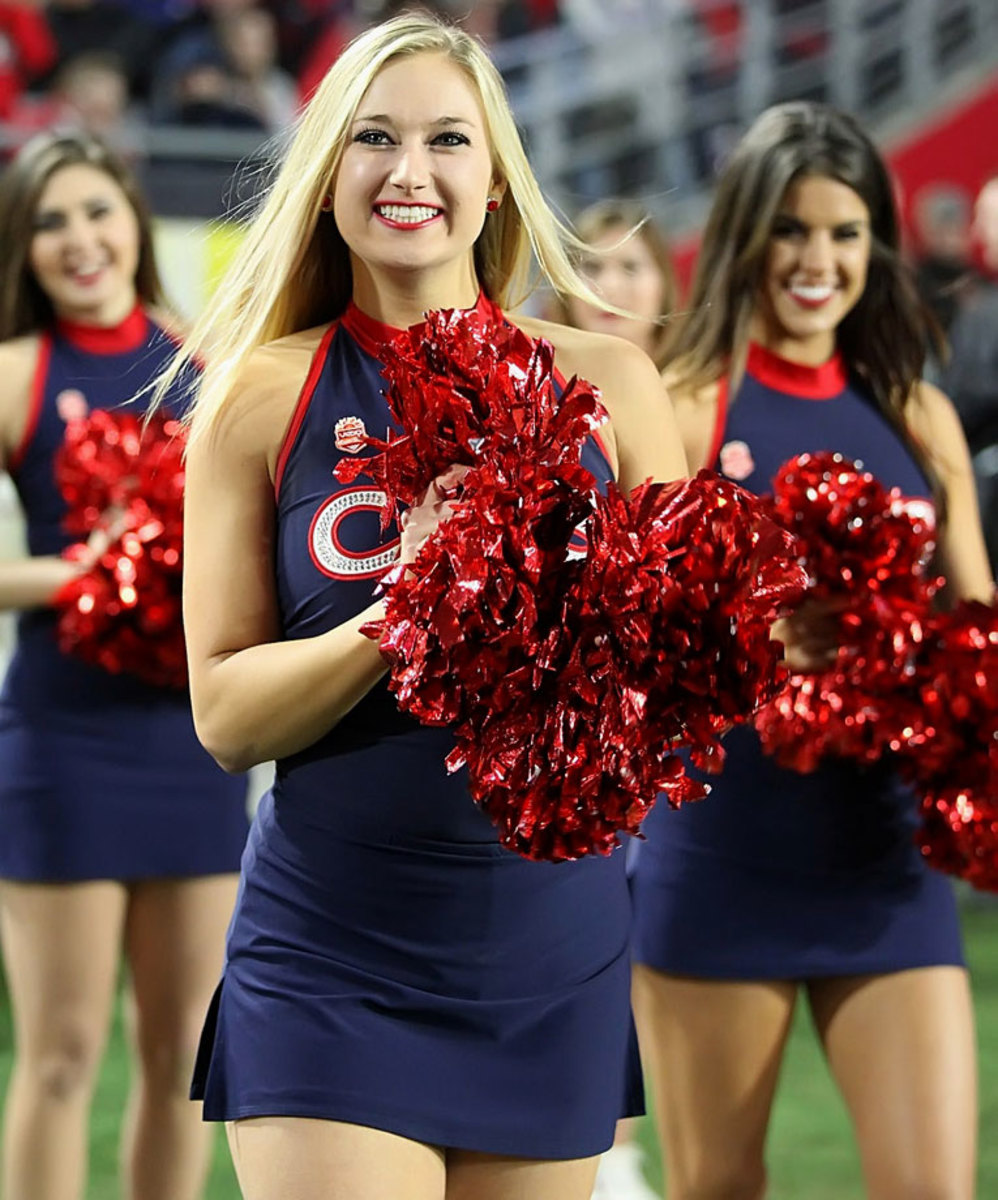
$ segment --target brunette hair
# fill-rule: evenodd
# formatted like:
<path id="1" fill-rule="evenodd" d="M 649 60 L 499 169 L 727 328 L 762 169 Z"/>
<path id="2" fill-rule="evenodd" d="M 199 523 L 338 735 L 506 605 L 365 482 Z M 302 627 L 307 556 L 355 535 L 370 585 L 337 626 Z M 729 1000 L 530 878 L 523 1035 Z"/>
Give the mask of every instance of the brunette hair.
<path id="1" fill-rule="evenodd" d="M 44 133 L 26 142 L 0 176 L 0 244 L 5 249 L 0 259 L 0 341 L 43 329 L 52 323 L 55 315 L 51 301 L 37 281 L 28 261 L 39 200 L 50 178 L 61 169 L 76 165 L 88 165 L 108 175 L 121 189 L 134 212 L 138 224 L 139 248 L 135 284 L 138 297 L 148 305 L 162 304 L 163 293 L 154 254 L 151 217 L 137 182 L 129 167 L 99 139 L 86 133 Z"/>

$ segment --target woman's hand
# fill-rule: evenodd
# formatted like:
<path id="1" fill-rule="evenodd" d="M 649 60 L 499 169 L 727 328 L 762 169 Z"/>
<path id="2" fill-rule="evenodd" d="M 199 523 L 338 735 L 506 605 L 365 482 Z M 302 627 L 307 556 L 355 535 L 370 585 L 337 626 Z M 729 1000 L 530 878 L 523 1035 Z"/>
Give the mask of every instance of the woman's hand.
<path id="1" fill-rule="evenodd" d="M 84 546 L 74 554 L 72 561 L 76 569 L 74 574 L 85 574 L 95 566 L 111 546 L 118 540 L 128 527 L 128 515 L 123 508 L 111 508 L 104 511 L 99 522 L 90 533 Z"/>
<path id="2" fill-rule="evenodd" d="M 412 563 L 424 543 L 433 533 L 441 522 L 454 512 L 453 502 L 460 490 L 461 483 L 469 468 L 460 464 L 454 464 L 431 482 L 420 502 L 402 514 L 400 519 L 401 535 L 400 559 L 404 564 Z"/>
<path id="3" fill-rule="evenodd" d="M 774 622 L 770 631 L 770 637 L 783 643 L 785 661 L 792 671 L 806 673 L 826 670 L 835 662 L 840 646 L 841 631 L 839 617 L 847 606 L 846 600 L 818 599 L 808 596 L 798 606 L 793 613 Z"/>

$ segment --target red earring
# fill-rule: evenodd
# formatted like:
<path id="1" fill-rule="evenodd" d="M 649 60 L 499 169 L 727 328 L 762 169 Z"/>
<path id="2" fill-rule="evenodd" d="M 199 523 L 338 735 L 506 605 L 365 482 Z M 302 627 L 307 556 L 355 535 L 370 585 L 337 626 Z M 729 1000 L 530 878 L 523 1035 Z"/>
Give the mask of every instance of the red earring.
<path id="1" fill-rule="evenodd" d="M 332 194 L 326 194 L 321 203 L 321 211 L 326 212 L 332 211 L 334 203 Z"/>
<path id="2" fill-rule="evenodd" d="M 498 210 L 500 203 L 498 199 L 490 196 L 487 201 L 486 208 L 487 212 L 492 213 Z"/>

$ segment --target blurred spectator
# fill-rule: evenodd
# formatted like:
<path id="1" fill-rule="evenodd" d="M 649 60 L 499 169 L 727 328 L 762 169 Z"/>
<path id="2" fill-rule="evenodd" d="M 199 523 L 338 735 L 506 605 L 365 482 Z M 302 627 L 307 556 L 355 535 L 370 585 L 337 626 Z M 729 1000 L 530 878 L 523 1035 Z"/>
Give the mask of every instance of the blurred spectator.
<path id="1" fill-rule="evenodd" d="M 973 459 L 982 519 L 993 571 L 998 571 L 998 174 L 984 184 L 977 198 L 974 213 L 973 231 L 980 248 L 982 263 L 991 276 L 989 282 L 978 287 L 957 315 L 951 328 L 951 356 L 941 383 L 953 401 L 963 424 Z"/>
<path id="2" fill-rule="evenodd" d="M 311 49 L 303 57 L 298 73 L 299 100 L 303 104 L 310 99 L 331 65 L 335 62 L 346 45 L 364 27 L 354 11 L 352 5 L 340 4 L 326 14 L 324 21 L 316 25 Z"/>
<path id="3" fill-rule="evenodd" d="M 81 54 L 92 53 L 111 54 L 117 57 L 128 80 L 131 95 L 144 95 L 148 92 L 150 67 L 156 42 L 156 27 L 129 7 L 107 0 L 48 0 L 48 21 L 58 49 L 58 67 Z"/>
<path id="4" fill-rule="evenodd" d="M 119 153 L 130 154 L 139 150 L 141 143 L 141 127 L 130 105 L 128 79 L 116 55 L 96 53 L 80 54 L 67 62 L 58 73 L 51 89 L 52 99 L 58 110 L 57 122 L 96 136 Z"/>
<path id="5" fill-rule="evenodd" d="M 341 3 L 333 5 L 328 21 L 309 54 L 305 57 L 299 75 L 299 91 L 301 102 L 305 103 L 313 94 L 327 72 L 349 41 L 366 27 L 386 20 L 405 11 L 422 11 L 447 19 L 453 19 L 456 14 L 455 7 L 444 0 L 358 0 L 356 7 Z M 495 0 L 486 0 L 486 5 L 471 5 L 470 8 L 490 8 Z"/>
<path id="6" fill-rule="evenodd" d="M 293 80 L 281 70 L 280 57 L 282 32 L 289 34 L 289 43 L 304 34 L 306 14 L 294 0 L 198 0 L 168 34 L 156 68 L 151 109 L 155 120 L 165 122 L 176 108 L 178 89 L 183 93 L 192 61 L 213 62 L 231 75 L 228 100 L 221 107 L 225 112 L 225 124 L 246 123 L 236 118 L 229 120 L 233 108 L 256 117 L 255 126 L 270 130 L 283 127 L 298 108 Z"/>
<path id="7" fill-rule="evenodd" d="M 913 208 L 913 219 L 917 244 L 915 264 L 916 279 L 920 294 L 944 331 L 948 332 L 960 306 L 975 278 L 971 263 L 971 206 L 963 188 L 946 183 L 939 183 L 923 189 L 916 198 Z"/>
<path id="8" fill-rule="evenodd" d="M 304 48 L 338 7 L 352 7 L 351 0 L 187 0 L 174 3 L 178 13 L 165 32 L 163 51 L 168 58 L 175 48 L 193 38 L 207 37 L 217 42 L 220 24 L 233 14 L 251 9 L 265 9 L 276 23 L 280 64 L 286 69 L 296 70 Z"/>
<path id="9" fill-rule="evenodd" d="M 0 121 L 11 118 L 25 87 L 52 67 L 57 59 L 57 47 L 44 14 L 37 3 L 12 3 L 0 2 Z"/>
<path id="10" fill-rule="evenodd" d="M 245 106 L 238 95 L 238 82 L 216 47 L 207 41 L 186 47 L 184 56 L 173 64 L 173 71 L 164 83 L 165 92 L 157 108 L 157 120 L 166 124 L 221 127 L 225 128 L 267 130 L 262 116 Z"/>
<path id="11" fill-rule="evenodd" d="M 286 127 L 294 120 L 298 106 L 297 86 L 295 81 L 278 66 L 277 26 L 273 15 L 264 9 L 250 7 L 226 14 L 217 25 L 217 35 L 227 64 L 235 79 L 234 98 L 243 108 L 257 115 L 269 132 L 276 132 Z"/>

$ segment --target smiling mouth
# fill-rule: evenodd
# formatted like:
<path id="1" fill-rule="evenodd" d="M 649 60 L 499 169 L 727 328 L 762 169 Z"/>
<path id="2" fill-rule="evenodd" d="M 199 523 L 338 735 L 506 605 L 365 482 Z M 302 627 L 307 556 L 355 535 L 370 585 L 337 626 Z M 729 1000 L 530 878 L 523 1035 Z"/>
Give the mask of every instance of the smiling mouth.
<path id="1" fill-rule="evenodd" d="M 442 215 L 442 210 L 431 206 L 406 204 L 379 204 L 374 206 L 375 215 L 383 222 L 391 227 L 408 229 L 419 228 L 430 223 Z"/>
<path id="2" fill-rule="evenodd" d="M 826 304 L 835 294 L 836 289 L 831 286 L 813 286 L 795 285 L 787 289 L 789 295 L 800 307 L 815 309 L 819 308 Z"/>
<path id="3" fill-rule="evenodd" d="M 84 285 L 91 284 L 99 278 L 104 269 L 103 264 L 92 268 L 84 269 L 73 269 L 68 272 L 69 278 L 74 282 Z"/>

